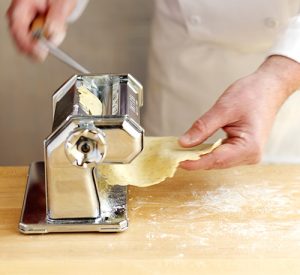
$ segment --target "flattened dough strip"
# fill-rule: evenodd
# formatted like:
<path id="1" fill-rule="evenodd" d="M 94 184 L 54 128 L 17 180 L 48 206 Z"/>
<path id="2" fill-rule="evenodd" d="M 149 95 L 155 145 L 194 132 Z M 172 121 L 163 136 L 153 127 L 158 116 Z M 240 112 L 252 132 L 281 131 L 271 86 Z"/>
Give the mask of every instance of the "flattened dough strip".
<path id="1" fill-rule="evenodd" d="M 178 137 L 145 137 L 145 144 L 143 152 L 129 164 L 103 164 L 98 167 L 98 171 L 108 184 L 113 185 L 132 185 L 140 187 L 145 187 L 160 183 L 169 177 L 173 177 L 180 162 L 186 160 L 198 160 L 200 156 L 211 152 L 216 148 L 221 145 L 222 141 L 221 139 L 213 144 L 204 144 L 191 148 L 182 148 L 178 143 Z"/>

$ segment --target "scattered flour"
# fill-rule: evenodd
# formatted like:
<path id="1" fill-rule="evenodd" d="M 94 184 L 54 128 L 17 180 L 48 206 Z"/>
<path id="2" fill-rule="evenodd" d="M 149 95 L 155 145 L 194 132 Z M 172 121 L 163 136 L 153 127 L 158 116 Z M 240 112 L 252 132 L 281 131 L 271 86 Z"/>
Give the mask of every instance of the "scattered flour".
<path id="1" fill-rule="evenodd" d="M 295 249 L 289 253 L 300 253 L 300 204 L 299 199 L 300 185 L 286 190 L 284 184 L 272 184 L 268 181 L 242 185 L 237 183 L 218 185 L 217 189 L 212 186 L 198 190 L 189 184 L 189 190 L 182 194 L 180 204 L 176 193 L 170 192 L 159 197 L 153 195 L 145 190 L 142 196 L 136 197 L 131 203 L 130 214 L 142 217 L 147 226 L 147 231 L 144 238 L 151 242 L 151 249 L 160 249 L 161 245 L 173 247 L 175 255 L 189 255 L 190 251 L 198 251 L 199 255 L 210 256 L 217 248 L 219 254 L 250 255 L 248 254 L 275 255 L 285 249 L 289 251 L 290 246 Z"/>

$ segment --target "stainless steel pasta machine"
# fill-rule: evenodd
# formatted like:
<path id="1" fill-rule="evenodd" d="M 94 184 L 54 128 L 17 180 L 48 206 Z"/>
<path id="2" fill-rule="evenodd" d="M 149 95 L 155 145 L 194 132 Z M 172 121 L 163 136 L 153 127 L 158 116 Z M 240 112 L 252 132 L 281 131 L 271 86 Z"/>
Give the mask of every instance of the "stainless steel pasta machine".
<path id="1" fill-rule="evenodd" d="M 97 170 L 97 165 L 120 163 L 129 163 L 142 151 L 144 132 L 140 124 L 140 108 L 143 103 L 143 90 L 141 85 L 132 75 L 116 75 L 112 74 L 96 75 L 83 74 L 74 76 L 62 85 L 53 95 L 53 124 L 52 133 L 44 140 L 44 162 L 35 162 L 30 166 L 19 227 L 20 232 L 28 234 L 58 232 L 82 232 L 86 231 L 109 232 L 123 231 L 128 227 L 127 208 L 127 187 L 117 185 L 113 186 L 107 185 Z M 98 104 L 102 112 L 95 115 L 89 105 L 88 98 L 97 100 L 90 104 Z M 80 88 L 91 95 L 84 101 L 82 97 L 89 94 L 81 95 Z"/>

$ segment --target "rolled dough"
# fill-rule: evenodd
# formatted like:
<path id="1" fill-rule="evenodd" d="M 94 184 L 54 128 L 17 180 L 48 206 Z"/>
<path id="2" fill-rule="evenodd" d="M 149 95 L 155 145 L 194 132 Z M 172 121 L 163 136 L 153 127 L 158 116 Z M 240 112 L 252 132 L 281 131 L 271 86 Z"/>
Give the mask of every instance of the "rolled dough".
<path id="1" fill-rule="evenodd" d="M 182 148 L 178 143 L 178 137 L 145 137 L 144 142 L 144 150 L 129 164 L 102 164 L 98 167 L 98 171 L 101 176 L 102 180 L 111 185 L 132 185 L 140 187 L 145 187 L 160 183 L 168 177 L 173 177 L 180 162 L 186 160 L 195 160 L 199 159 L 201 155 L 208 154 L 221 144 L 222 140 L 218 140 L 215 144 L 204 144 L 191 148 Z"/>
<path id="2" fill-rule="evenodd" d="M 88 90 L 86 87 L 82 86 L 78 88 L 79 96 L 79 102 L 84 110 L 91 115 L 102 115 L 102 104 L 98 97 Z"/>

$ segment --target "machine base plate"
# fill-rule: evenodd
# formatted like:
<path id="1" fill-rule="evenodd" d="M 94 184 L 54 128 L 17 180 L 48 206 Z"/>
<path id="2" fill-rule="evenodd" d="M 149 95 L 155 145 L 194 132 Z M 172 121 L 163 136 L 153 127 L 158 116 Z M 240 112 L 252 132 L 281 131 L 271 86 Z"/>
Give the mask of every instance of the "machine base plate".
<path id="1" fill-rule="evenodd" d="M 56 232 L 118 232 L 123 231 L 128 228 L 127 210 L 125 206 L 127 198 L 127 188 L 119 186 L 111 187 L 112 188 L 118 188 L 117 193 L 123 195 L 122 199 L 125 203 L 116 209 L 118 210 L 103 217 L 95 219 L 76 219 L 52 220 L 47 219 L 45 184 L 45 173 L 44 162 L 36 162 L 31 164 L 29 171 L 21 216 L 19 224 L 19 231 L 25 234 L 40 234 Z M 114 193 L 113 189 L 110 193 Z M 100 203 L 101 201 L 101 193 L 100 195 Z"/>

